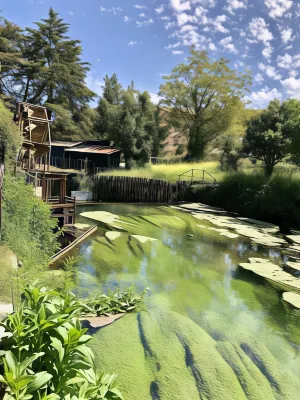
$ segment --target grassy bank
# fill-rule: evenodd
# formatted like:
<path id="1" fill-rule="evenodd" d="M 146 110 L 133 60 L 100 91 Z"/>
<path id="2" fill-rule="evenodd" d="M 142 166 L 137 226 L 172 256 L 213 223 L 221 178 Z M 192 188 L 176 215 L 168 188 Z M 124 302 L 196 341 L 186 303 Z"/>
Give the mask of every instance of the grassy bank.
<path id="1" fill-rule="evenodd" d="M 193 168 L 198 169 L 205 170 L 215 177 L 219 181 L 224 177 L 224 173 L 219 169 L 219 163 L 216 161 L 207 161 L 209 162 L 189 163 L 185 163 L 165 165 L 166 164 L 155 165 L 149 164 L 144 168 L 128 170 L 120 171 L 109 171 L 100 175 L 105 175 L 126 176 L 167 180 L 171 182 L 176 182 L 178 179 L 178 175 L 183 173 Z"/>
<path id="2" fill-rule="evenodd" d="M 292 170 L 283 170 L 275 172 L 269 179 L 262 172 L 245 173 L 242 172 L 228 175 L 223 179 L 217 187 L 195 187 L 188 190 L 184 195 L 184 200 L 191 201 L 202 202 L 214 206 L 220 207 L 232 212 L 236 212 L 243 216 L 264 220 L 281 225 L 283 229 L 289 226 L 297 228 L 300 222 L 300 172 L 296 172 Z"/>
<path id="3" fill-rule="evenodd" d="M 167 165 L 163 164 L 157 165 L 148 164 L 146 167 L 138 169 L 110 171 L 102 173 L 100 175 L 117 176 L 125 176 L 167 180 L 171 182 L 176 182 L 178 179 L 178 175 L 183 173 L 191 169 L 195 169 L 204 170 L 208 172 L 219 182 L 223 181 L 229 174 L 220 170 L 220 163 L 217 161 L 203 161 L 205 162 L 172 164 Z M 242 161 L 240 169 L 244 174 L 251 174 L 255 171 L 262 171 L 262 166 L 260 162 L 254 165 L 247 159 Z M 286 163 L 281 163 L 276 166 L 275 170 L 276 172 L 291 173 L 298 169 L 294 166 Z"/>

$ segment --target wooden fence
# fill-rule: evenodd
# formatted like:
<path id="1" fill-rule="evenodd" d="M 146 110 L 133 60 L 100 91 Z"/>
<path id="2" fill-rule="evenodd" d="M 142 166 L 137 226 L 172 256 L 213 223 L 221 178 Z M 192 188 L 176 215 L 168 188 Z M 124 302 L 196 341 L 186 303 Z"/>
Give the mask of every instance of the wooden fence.
<path id="1" fill-rule="evenodd" d="M 160 180 L 141 178 L 121 176 L 103 176 L 99 175 L 94 177 L 93 194 L 93 200 L 98 201 L 141 202 L 170 202 L 176 199 L 176 185 L 166 181 Z"/>

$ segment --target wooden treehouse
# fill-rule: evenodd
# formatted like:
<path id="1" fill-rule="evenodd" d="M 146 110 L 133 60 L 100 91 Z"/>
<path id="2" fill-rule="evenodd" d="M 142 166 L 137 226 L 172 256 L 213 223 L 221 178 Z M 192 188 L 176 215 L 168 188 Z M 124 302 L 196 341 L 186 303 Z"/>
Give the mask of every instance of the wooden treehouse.
<path id="1" fill-rule="evenodd" d="M 18 126 L 20 134 L 23 140 L 18 156 L 16 167 L 25 172 L 26 176 L 27 182 L 34 185 L 35 194 L 50 205 L 52 212 L 52 217 L 60 219 L 60 225 L 72 225 L 75 223 L 76 203 L 76 199 L 66 196 L 66 190 L 68 173 L 56 168 L 50 167 L 51 147 L 51 138 L 50 121 L 48 116 L 47 109 L 44 107 L 23 102 L 18 104 L 18 111 L 15 119 Z"/>

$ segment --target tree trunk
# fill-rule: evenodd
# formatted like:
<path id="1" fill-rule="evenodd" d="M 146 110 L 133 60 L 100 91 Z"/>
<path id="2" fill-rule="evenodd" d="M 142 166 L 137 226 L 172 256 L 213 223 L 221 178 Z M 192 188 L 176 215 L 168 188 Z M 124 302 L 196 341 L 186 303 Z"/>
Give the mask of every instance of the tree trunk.
<path id="1" fill-rule="evenodd" d="M 197 127 L 196 128 L 190 131 L 190 135 L 189 139 L 188 150 L 189 156 L 191 160 L 195 160 L 197 161 L 202 160 L 205 154 L 206 143 L 204 143 L 203 136 L 201 130 L 201 128 Z"/>
<path id="2" fill-rule="evenodd" d="M 23 102 L 26 102 L 28 97 L 29 89 L 30 78 L 28 77 L 27 79 L 26 86 L 23 98 Z"/>
<path id="3" fill-rule="evenodd" d="M 272 175 L 274 168 L 275 165 L 272 163 L 265 163 L 264 169 L 265 171 L 266 176 L 270 177 Z"/>

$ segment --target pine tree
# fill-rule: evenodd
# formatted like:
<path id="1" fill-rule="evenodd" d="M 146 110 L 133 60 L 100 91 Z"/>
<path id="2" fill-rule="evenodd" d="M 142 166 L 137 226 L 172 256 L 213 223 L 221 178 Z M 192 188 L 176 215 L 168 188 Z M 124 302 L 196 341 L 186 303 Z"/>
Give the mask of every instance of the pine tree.
<path id="1" fill-rule="evenodd" d="M 122 86 L 118 81 L 117 75 L 114 73 L 110 78 L 107 74 L 104 79 L 104 86 L 102 86 L 103 90 L 103 97 L 109 104 L 114 105 L 119 105 L 121 101 L 122 95 L 122 90 L 123 92 Z"/>
<path id="2" fill-rule="evenodd" d="M 16 75 L 20 69 L 26 65 L 26 62 L 23 58 L 21 52 L 22 31 L 20 27 L 0 16 L 0 96 L 3 97 L 15 95 L 15 91 L 16 85 L 21 83 L 17 80 Z"/>
<path id="3" fill-rule="evenodd" d="M 24 93 L 24 100 L 34 103 L 42 103 L 45 98 L 47 105 L 58 104 L 73 113 L 92 99 L 95 95 L 85 84 L 86 73 L 89 69 L 89 64 L 81 61 L 82 48 L 79 40 L 71 40 L 67 35 L 70 26 L 64 22 L 51 7 L 48 18 L 36 23 L 38 29 L 26 28 L 26 44 L 28 51 L 28 57 L 41 66 L 34 71 L 32 70 L 27 74 L 26 81 L 26 86 L 27 90 Z"/>

